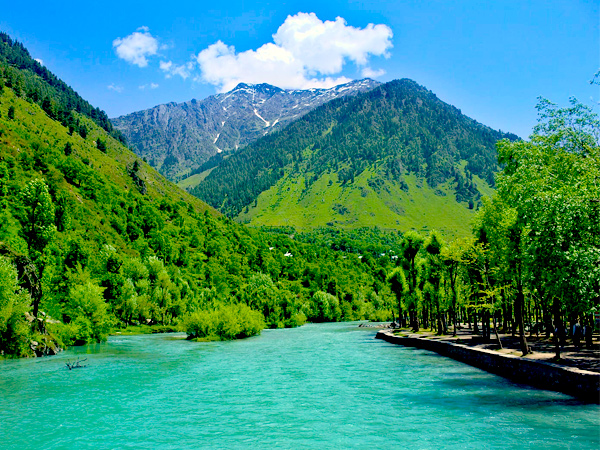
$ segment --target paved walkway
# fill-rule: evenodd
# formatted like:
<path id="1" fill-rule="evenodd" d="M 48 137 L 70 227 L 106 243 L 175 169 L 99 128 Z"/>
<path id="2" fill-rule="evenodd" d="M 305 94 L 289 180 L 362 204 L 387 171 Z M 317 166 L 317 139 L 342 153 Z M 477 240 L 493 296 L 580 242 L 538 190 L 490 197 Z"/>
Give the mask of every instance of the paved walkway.
<path id="1" fill-rule="evenodd" d="M 551 362 L 557 364 L 600 373 L 600 340 L 598 335 L 594 335 L 593 346 L 590 350 L 582 346 L 577 352 L 571 341 L 567 341 L 567 345 L 561 349 L 561 357 L 559 361 L 554 360 L 555 352 L 555 345 L 552 339 L 546 339 L 543 335 L 539 337 L 526 335 L 531 352 L 526 358 Z M 428 336 L 433 339 L 453 341 L 468 346 L 493 350 L 518 356 L 522 355 L 518 336 L 514 337 L 510 334 L 499 334 L 503 349 L 499 349 L 497 341 L 493 332 L 490 341 L 486 341 L 479 335 L 473 334 L 472 330 L 465 327 L 457 330 L 457 336 L 448 335 L 438 336 L 433 332 L 425 330 L 414 333 L 409 328 L 398 329 L 397 333 L 407 335 Z"/>

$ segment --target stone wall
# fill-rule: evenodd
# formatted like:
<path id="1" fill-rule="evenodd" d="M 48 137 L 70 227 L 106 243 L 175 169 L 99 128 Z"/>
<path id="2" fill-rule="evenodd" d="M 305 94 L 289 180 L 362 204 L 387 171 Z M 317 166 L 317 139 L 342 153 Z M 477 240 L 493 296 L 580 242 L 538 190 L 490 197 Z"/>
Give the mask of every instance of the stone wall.
<path id="1" fill-rule="evenodd" d="M 562 392 L 575 397 L 589 403 L 600 403 L 600 374 L 546 362 L 501 353 L 491 350 L 475 348 L 447 341 L 415 336 L 395 336 L 391 330 L 382 330 L 377 333 L 376 337 L 391 343 L 433 351 L 440 354 L 512 380 L 516 382 L 529 385 L 538 388 Z"/>

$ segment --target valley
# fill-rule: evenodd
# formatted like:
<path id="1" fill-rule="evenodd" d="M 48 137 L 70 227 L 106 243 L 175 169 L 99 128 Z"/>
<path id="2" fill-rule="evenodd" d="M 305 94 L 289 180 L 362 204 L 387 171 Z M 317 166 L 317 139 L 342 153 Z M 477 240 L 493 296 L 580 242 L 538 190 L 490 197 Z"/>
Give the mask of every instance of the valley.
<path id="1" fill-rule="evenodd" d="M 374 271 L 368 265 L 355 265 L 335 251 L 299 242 L 284 235 L 267 234 L 235 224 L 210 206 L 177 187 L 124 146 L 107 122 L 95 123 L 96 111 L 83 102 L 81 112 L 65 110 L 79 96 L 64 84 L 60 103 L 48 94 L 53 76 L 32 59 L 26 49 L 7 35 L 0 34 L 0 232 L 0 357 L 53 355 L 68 346 L 106 340 L 109 333 L 130 326 L 151 326 L 164 330 L 188 330 L 191 339 L 207 340 L 240 338 L 259 333 L 263 327 L 294 327 L 306 322 L 384 316 L 388 300 L 376 293 Z"/>
<path id="2" fill-rule="evenodd" d="M 68 347 L 105 342 L 110 334 L 179 330 L 192 342 L 210 342 L 243 339 L 260 334 L 262 329 L 296 328 L 308 323 L 367 320 L 392 323 L 398 328 L 449 336 L 466 325 L 489 346 L 500 332 L 518 337 L 521 355 L 528 356 L 532 330 L 554 340 L 556 361 L 567 342 L 593 350 L 595 344 L 593 314 L 598 302 L 599 217 L 594 207 L 599 196 L 598 118 L 589 107 L 572 100 L 572 108 L 559 108 L 546 100 L 539 103 L 540 121 L 529 141 L 482 125 L 413 80 L 403 79 L 376 85 L 363 80 L 330 90 L 287 91 L 259 85 L 271 98 L 312 95 L 315 102 L 298 118 L 258 138 L 248 133 L 246 145 L 208 155 L 178 187 L 126 146 L 127 137 L 100 112 L 31 57 L 26 48 L 2 32 L 0 52 L 0 358 L 55 355 Z M 233 102 L 235 97 L 245 98 L 246 112 L 265 129 L 281 122 L 263 110 L 246 107 L 249 94 L 256 95 L 257 86 L 239 85 L 230 96 L 209 98 Z M 169 149 L 158 146 L 155 153 L 170 158 Z M 242 127 L 231 132 L 241 137 Z"/>
<path id="3" fill-rule="evenodd" d="M 195 1 L 56 4 L 35 0 L 3 4 L 0 20 L 0 448 L 5 449 L 332 449 L 393 447 L 427 449 L 599 449 L 600 442 L 600 140 L 597 2 L 418 2 L 270 2 L 246 0 L 215 4 Z"/>

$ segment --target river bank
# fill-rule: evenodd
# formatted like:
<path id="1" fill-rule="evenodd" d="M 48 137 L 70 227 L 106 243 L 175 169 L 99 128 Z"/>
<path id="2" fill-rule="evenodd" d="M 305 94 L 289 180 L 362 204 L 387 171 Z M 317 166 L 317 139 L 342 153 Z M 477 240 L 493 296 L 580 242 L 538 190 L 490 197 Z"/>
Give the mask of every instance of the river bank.
<path id="1" fill-rule="evenodd" d="M 598 363 L 597 358 L 593 352 L 588 359 L 586 369 L 552 362 L 552 355 L 548 353 L 535 351 L 524 358 L 512 348 L 498 349 L 483 348 L 475 339 L 470 342 L 467 335 L 454 337 L 448 336 L 437 336 L 430 333 L 415 334 L 405 330 L 400 332 L 388 329 L 379 331 L 375 337 L 391 343 L 432 351 L 522 384 L 526 384 L 537 388 L 561 392 L 575 397 L 585 402 L 600 404 L 600 373 L 592 370 Z"/>
<path id="2" fill-rule="evenodd" d="M 125 328 L 116 328 L 112 329 L 109 335 L 114 336 L 125 336 L 142 335 L 149 334 L 168 333 L 172 333 L 180 331 L 176 326 L 166 325 L 130 325 Z"/>

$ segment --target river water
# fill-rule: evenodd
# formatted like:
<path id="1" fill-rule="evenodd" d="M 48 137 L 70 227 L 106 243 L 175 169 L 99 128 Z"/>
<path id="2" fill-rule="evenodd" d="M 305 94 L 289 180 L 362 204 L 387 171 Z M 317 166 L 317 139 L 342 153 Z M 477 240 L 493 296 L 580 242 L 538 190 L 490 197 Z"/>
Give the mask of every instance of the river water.
<path id="1" fill-rule="evenodd" d="M 397 346 L 373 338 L 376 331 L 358 328 L 356 323 L 309 325 L 296 329 L 264 330 L 261 336 L 233 342 L 196 343 L 183 340 L 181 335 L 112 336 L 107 343 L 71 349 L 55 357 L 0 362 L 0 449 L 275 449 L 395 448 L 426 449 L 600 449 L 600 406 L 583 404 L 563 394 L 529 388 L 429 352 Z M 64 362 L 87 357 L 86 368 L 69 371 Z"/>

